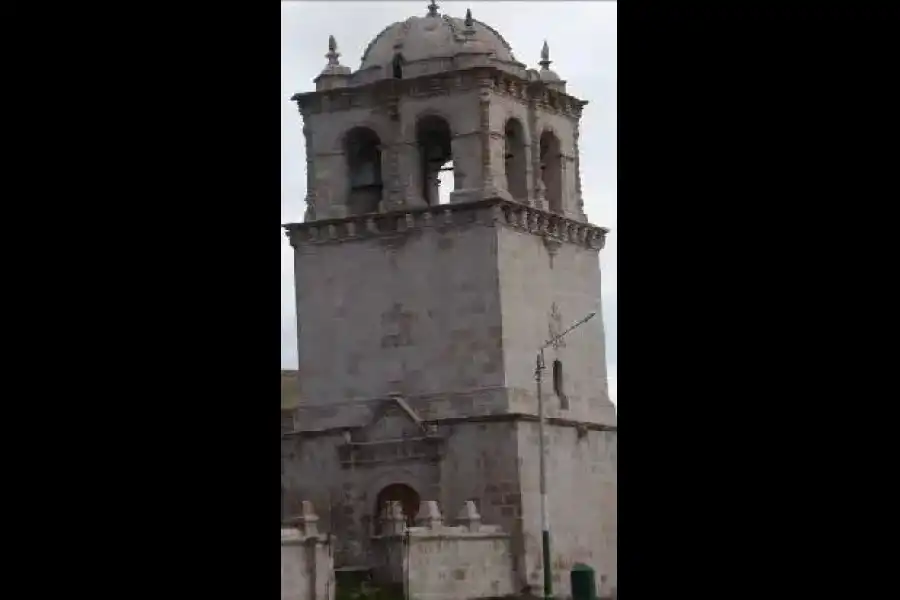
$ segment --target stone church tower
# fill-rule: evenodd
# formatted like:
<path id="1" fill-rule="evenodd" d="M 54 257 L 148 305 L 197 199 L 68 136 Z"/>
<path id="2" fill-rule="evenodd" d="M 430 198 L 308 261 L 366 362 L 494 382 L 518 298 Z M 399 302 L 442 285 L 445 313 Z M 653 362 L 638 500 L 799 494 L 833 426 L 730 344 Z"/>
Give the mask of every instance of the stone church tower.
<path id="1" fill-rule="evenodd" d="M 412 521 L 421 500 L 435 500 L 449 509 L 474 499 L 486 523 L 498 524 L 513 535 L 517 583 L 541 587 L 542 576 L 535 357 L 543 343 L 600 306 L 599 256 L 608 230 L 589 224 L 582 206 L 579 163 L 579 121 L 586 102 L 567 94 L 565 82 L 553 71 L 546 42 L 536 70 L 518 62 L 499 32 L 472 18 L 442 16 L 433 1 L 426 13 L 388 26 L 369 43 L 356 72 L 341 64 L 336 40 L 329 38 L 326 67 L 315 80 L 316 91 L 294 95 L 303 118 L 307 157 L 306 221 L 285 226 L 294 251 L 301 401 L 293 416 L 293 430 L 283 436 L 283 487 L 286 512 L 300 500 L 311 500 L 320 513 L 320 527 L 336 534 L 336 566 L 365 566 L 371 562 L 371 536 L 378 533 L 377 515 L 385 500 L 400 500 Z M 576 561 L 594 566 L 601 594 L 612 594 L 616 585 L 617 437 L 616 412 L 608 396 L 602 319 L 598 315 L 546 351 L 547 473 L 555 591 L 568 593 L 568 570 Z M 439 173 L 452 168 L 454 188 L 447 203 L 440 203 Z"/>

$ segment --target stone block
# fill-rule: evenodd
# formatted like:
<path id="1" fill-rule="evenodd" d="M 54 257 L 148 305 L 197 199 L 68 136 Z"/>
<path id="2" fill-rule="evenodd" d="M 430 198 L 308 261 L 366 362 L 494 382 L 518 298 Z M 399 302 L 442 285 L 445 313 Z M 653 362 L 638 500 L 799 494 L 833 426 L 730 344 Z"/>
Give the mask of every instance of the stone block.
<path id="1" fill-rule="evenodd" d="M 443 521 L 441 513 L 437 502 L 433 500 L 426 500 L 421 502 L 416 521 L 416 524 L 421 527 L 426 527 L 430 529 L 437 529 L 442 527 Z"/>
<path id="2" fill-rule="evenodd" d="M 465 527 L 472 532 L 476 532 L 481 530 L 481 516 L 478 511 L 475 502 L 471 500 L 467 500 L 463 505 L 457 517 L 458 524 Z"/>

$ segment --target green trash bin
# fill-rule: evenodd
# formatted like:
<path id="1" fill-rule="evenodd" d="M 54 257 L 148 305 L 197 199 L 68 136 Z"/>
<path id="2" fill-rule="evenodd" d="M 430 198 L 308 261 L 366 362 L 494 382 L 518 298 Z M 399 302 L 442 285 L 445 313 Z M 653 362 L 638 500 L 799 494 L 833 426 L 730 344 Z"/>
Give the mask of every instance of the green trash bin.
<path id="1" fill-rule="evenodd" d="M 572 600 L 597 600 L 596 590 L 595 573 L 593 568 L 587 565 L 580 563 L 576 563 L 570 571 L 570 579 Z"/>

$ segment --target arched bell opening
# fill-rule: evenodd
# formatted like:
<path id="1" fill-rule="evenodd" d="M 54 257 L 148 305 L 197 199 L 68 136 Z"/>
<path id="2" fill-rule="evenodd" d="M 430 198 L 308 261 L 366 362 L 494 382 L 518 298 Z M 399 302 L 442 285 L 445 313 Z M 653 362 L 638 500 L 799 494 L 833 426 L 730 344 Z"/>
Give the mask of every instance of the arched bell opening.
<path id="1" fill-rule="evenodd" d="M 355 215 L 378 212 L 383 196 L 383 189 L 381 147 L 381 140 L 375 132 L 365 127 L 356 127 L 349 131 L 345 138 L 345 149 L 350 187 L 347 203 L 348 214 Z"/>
<path id="2" fill-rule="evenodd" d="M 540 155 L 541 175 L 545 188 L 546 199 L 550 213 L 563 214 L 562 191 L 562 158 L 560 141 L 553 132 L 548 130 L 543 132 L 540 138 Z"/>
<path id="3" fill-rule="evenodd" d="M 449 195 L 454 189 L 447 189 L 455 186 L 455 166 L 452 154 L 452 136 L 450 127 L 446 120 L 439 116 L 429 115 L 419 120 L 416 127 L 416 141 L 419 153 L 422 197 L 428 205 L 438 205 L 449 200 Z"/>
<path id="4" fill-rule="evenodd" d="M 504 160 L 507 188 L 513 199 L 521 201 L 526 200 L 528 195 L 527 187 L 526 158 L 526 149 L 524 129 L 520 121 L 515 118 L 510 118 L 507 122 L 504 129 L 505 145 Z"/>
<path id="5" fill-rule="evenodd" d="M 394 55 L 391 65 L 392 73 L 392 77 L 395 79 L 403 79 L 403 71 L 404 59 L 400 53 Z"/>

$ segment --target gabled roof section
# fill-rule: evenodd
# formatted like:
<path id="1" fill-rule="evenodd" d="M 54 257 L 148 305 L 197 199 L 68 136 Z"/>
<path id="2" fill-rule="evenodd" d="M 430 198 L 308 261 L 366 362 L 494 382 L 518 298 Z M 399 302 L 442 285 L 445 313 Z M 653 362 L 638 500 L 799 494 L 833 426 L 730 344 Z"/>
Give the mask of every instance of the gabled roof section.
<path id="1" fill-rule="evenodd" d="M 377 424 L 392 408 L 397 407 L 423 434 L 427 434 L 427 429 L 423 421 L 401 396 L 397 395 L 391 395 L 374 411 L 372 419 L 365 429 L 367 429 Z"/>

